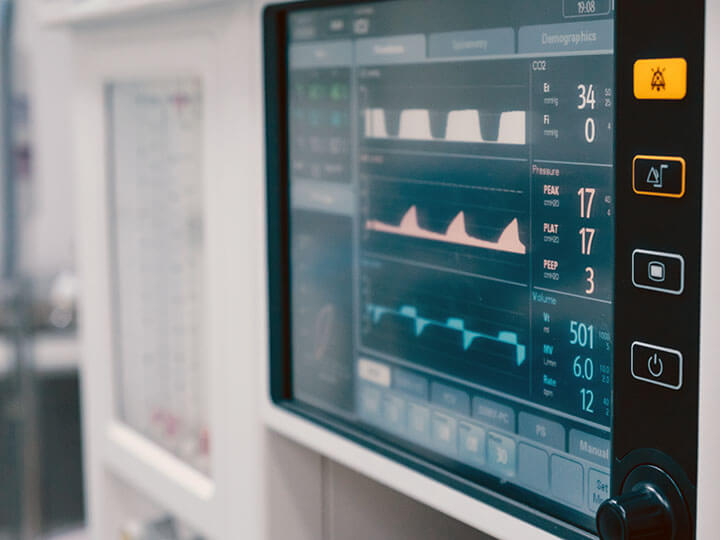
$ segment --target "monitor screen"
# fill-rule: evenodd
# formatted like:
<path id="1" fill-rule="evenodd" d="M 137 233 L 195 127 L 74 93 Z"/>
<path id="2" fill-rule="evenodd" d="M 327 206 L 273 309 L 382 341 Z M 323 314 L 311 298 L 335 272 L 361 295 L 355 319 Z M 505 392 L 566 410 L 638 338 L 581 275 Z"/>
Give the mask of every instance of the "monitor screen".
<path id="1" fill-rule="evenodd" d="M 294 401 L 474 483 L 578 526 L 592 530 L 595 510 L 608 497 L 612 395 L 614 236 L 614 15 L 611 0 L 399 0 L 290 11 L 287 27 L 287 100 L 290 270 L 291 388 Z"/>

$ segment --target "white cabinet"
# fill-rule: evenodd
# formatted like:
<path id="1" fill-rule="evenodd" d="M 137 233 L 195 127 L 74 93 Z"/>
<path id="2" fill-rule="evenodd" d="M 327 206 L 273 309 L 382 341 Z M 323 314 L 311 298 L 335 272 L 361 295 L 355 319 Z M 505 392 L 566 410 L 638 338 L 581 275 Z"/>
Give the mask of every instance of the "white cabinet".
<path id="1" fill-rule="evenodd" d="M 167 9 L 152 14 L 146 9 L 120 11 L 100 3 L 91 17 L 78 14 L 96 0 L 86 0 L 53 21 L 65 24 L 72 41 L 74 79 L 71 127 L 76 188 L 78 262 L 82 286 L 81 317 L 84 419 L 90 538 L 114 539 L 147 499 L 208 540 L 340 540 L 356 538 L 365 515 L 368 538 L 392 538 L 400 534 L 421 540 L 435 538 L 438 531 L 453 531 L 465 538 L 471 531 L 445 516 L 333 464 L 318 454 L 264 428 L 260 404 L 266 399 L 267 315 L 265 243 L 265 198 L 261 12 L 261 2 L 206 2 L 191 9 L 181 2 L 165 2 Z M 346 507 L 357 491 L 358 507 Z M 298 420 L 291 424 L 301 432 L 307 426 Z"/>
<path id="2" fill-rule="evenodd" d="M 247 3 L 218 3 L 192 11 L 169 11 L 147 20 L 109 20 L 70 28 L 75 65 L 72 130 L 77 197 L 78 262 L 83 289 L 81 311 L 83 390 L 91 538 L 117 538 L 122 506 L 130 496 L 116 486 L 128 485 L 208 539 L 263 538 L 264 433 L 258 414 L 259 357 L 264 350 L 260 304 L 261 210 L 263 191 L 258 139 L 259 123 L 257 75 L 258 34 L 251 25 L 257 15 Z"/>

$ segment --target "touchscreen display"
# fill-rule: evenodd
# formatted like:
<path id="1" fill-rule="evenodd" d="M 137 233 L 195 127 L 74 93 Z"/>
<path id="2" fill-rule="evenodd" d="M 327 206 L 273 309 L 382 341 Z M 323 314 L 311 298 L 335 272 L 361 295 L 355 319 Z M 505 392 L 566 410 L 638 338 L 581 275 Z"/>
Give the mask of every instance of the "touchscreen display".
<path id="1" fill-rule="evenodd" d="M 608 497 L 612 392 L 614 233 L 614 16 L 610 0 L 405 0 L 290 11 L 287 28 L 287 81 L 290 212 L 291 381 L 294 400 L 484 487 L 588 529 L 599 504 Z"/>

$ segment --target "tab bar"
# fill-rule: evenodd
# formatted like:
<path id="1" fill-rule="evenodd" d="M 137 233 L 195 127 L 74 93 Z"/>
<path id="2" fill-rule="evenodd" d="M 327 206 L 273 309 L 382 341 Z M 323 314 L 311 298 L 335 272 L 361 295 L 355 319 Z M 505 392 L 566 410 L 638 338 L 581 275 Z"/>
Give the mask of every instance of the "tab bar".
<path id="1" fill-rule="evenodd" d="M 614 28 L 611 20 L 577 22 L 546 25 L 541 25 L 521 27 L 519 33 L 519 40 L 518 53 L 537 53 L 591 51 L 609 51 L 614 49 Z"/>
<path id="2" fill-rule="evenodd" d="M 485 30 L 450 32 L 431 34 L 429 40 L 429 57 L 461 57 L 491 55 L 506 55 L 515 53 L 515 31 L 511 28 L 499 28 Z"/>
<path id="3" fill-rule="evenodd" d="M 423 62 L 426 58 L 426 39 L 424 34 L 411 34 L 413 35 L 396 36 L 385 38 L 364 38 L 356 41 L 356 61 L 358 65 L 379 65 Z"/>
<path id="4" fill-rule="evenodd" d="M 333 41 L 310 43 L 294 44 L 289 47 L 289 64 L 291 69 L 350 66 L 353 60 L 352 41 Z"/>

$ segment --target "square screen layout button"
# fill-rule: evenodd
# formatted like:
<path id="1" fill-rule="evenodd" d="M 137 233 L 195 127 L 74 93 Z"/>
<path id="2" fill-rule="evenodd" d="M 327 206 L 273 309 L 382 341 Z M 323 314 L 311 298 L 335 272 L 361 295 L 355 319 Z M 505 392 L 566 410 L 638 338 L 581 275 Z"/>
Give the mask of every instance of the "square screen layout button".
<path id="1" fill-rule="evenodd" d="M 632 256 L 632 280 L 635 287 L 675 295 L 681 295 L 684 290 L 685 262 L 683 257 L 676 254 L 636 249 Z"/>

